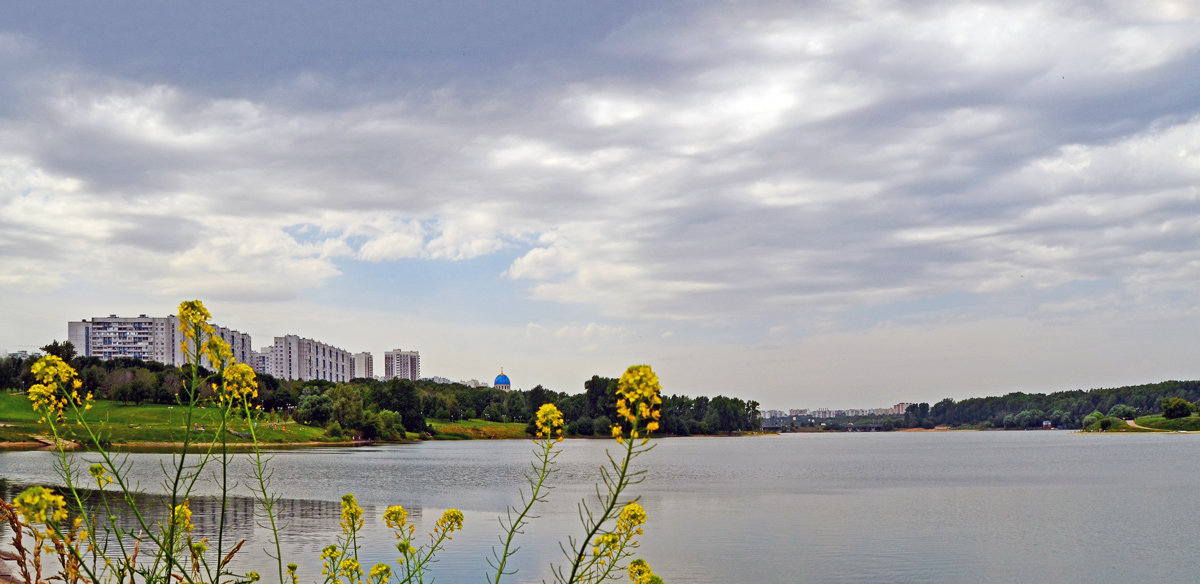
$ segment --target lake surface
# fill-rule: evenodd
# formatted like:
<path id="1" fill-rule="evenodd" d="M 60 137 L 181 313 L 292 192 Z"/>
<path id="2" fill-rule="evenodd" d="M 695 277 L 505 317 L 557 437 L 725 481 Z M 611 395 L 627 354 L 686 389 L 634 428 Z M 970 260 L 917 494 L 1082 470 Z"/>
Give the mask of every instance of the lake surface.
<path id="1" fill-rule="evenodd" d="M 746 438 L 675 438 L 662 440 L 637 463 L 648 470 L 645 482 L 634 488 L 649 516 L 640 553 L 668 583 L 778 582 L 872 582 L 1195 581 L 1193 559 L 1200 555 L 1200 435 L 1156 434 L 1085 435 L 1059 431 L 802 434 Z M 465 512 L 466 528 L 455 536 L 433 571 L 443 583 L 482 581 L 489 553 L 500 531 L 496 517 L 518 500 L 531 457 L 531 443 L 522 441 L 470 441 L 276 451 L 271 465 L 288 527 L 284 554 L 301 565 L 301 581 L 318 580 L 320 549 L 337 537 L 340 495 L 353 491 L 367 512 L 371 544 L 362 553 L 364 565 L 393 560 L 396 554 L 380 516 L 388 504 L 404 504 L 419 533 L 427 532 L 444 510 L 453 506 Z M 534 510 L 539 515 L 521 539 L 513 582 L 539 582 L 550 576 L 546 565 L 563 560 L 557 542 L 581 533 L 575 503 L 591 494 L 609 440 L 565 440 L 549 503 Z M 0 474 L 7 497 L 26 484 L 59 484 L 49 452 L 0 452 Z M 267 533 L 252 522 L 252 500 L 240 499 L 232 506 L 240 519 L 234 536 L 250 539 L 241 564 L 268 573 L 260 551 Z M 161 493 L 161 463 L 171 455 L 135 453 L 132 457 L 142 489 Z M 216 521 L 201 500 L 192 504 L 198 532 Z"/>

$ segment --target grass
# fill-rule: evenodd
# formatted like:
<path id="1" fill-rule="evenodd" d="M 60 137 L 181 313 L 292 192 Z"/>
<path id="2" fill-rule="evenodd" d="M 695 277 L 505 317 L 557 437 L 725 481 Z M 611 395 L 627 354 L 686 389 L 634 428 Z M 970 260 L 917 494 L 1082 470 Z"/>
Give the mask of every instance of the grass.
<path id="1" fill-rule="evenodd" d="M 1193 414 L 1187 417 L 1171 419 L 1167 419 L 1160 415 L 1155 415 L 1143 416 L 1136 419 L 1136 423 L 1147 427 L 1170 431 L 1200 431 L 1200 416 Z"/>
<path id="2" fill-rule="evenodd" d="M 179 406 L 151 405 L 130 405 L 104 400 L 96 400 L 86 418 L 98 432 L 102 439 L 112 444 L 176 443 L 182 441 L 186 427 L 186 408 Z M 37 423 L 39 416 L 31 410 L 29 399 L 24 394 L 0 394 L 0 440 L 7 441 L 26 441 L 35 435 L 44 435 L 49 432 L 45 425 Z M 331 441 L 322 429 L 301 425 L 294 422 L 278 423 L 263 420 L 258 423 L 256 433 L 260 443 L 273 444 Z M 212 406 L 195 408 L 192 415 L 193 430 L 191 441 L 206 442 L 214 439 L 219 421 L 219 410 Z M 59 429 L 64 437 L 85 443 L 90 442 L 82 428 L 71 423 L 63 423 Z M 230 430 L 245 434 L 250 430 L 244 421 L 230 423 Z M 226 438 L 231 443 L 250 442 L 247 438 L 231 435 Z"/>
<path id="3" fill-rule="evenodd" d="M 455 421 L 428 420 L 429 424 L 434 427 L 436 433 L 434 437 L 438 439 L 521 439 L 529 437 L 525 430 L 527 424 L 521 423 L 513 423 L 493 422 L 477 419 Z"/>
<path id="4" fill-rule="evenodd" d="M 86 418 L 98 430 L 103 441 L 115 445 L 138 445 L 181 442 L 184 434 L 186 409 L 181 406 L 170 406 L 153 404 L 131 405 L 105 400 L 96 400 Z M 48 427 L 38 423 L 39 415 L 32 411 L 28 398 L 22 393 L 0 393 L 0 442 L 28 442 L 48 434 Z M 454 422 L 430 420 L 438 439 L 519 439 L 527 437 L 524 423 L 503 423 L 472 419 Z M 327 437 L 322 428 L 302 425 L 294 422 L 278 423 L 260 421 L 255 431 L 262 444 L 279 444 L 313 442 L 330 442 L 340 440 Z M 219 409 L 211 407 L 196 407 L 192 415 L 193 432 L 191 440 L 196 443 L 206 443 L 213 440 L 219 420 Z M 90 442 L 81 428 L 73 424 L 65 423 L 60 426 L 62 436 L 82 443 Z M 244 421 L 230 424 L 230 430 L 244 434 L 249 431 Z M 226 439 L 231 443 L 250 442 L 245 438 L 230 434 Z M 407 438 L 418 439 L 419 435 L 410 433 Z"/>

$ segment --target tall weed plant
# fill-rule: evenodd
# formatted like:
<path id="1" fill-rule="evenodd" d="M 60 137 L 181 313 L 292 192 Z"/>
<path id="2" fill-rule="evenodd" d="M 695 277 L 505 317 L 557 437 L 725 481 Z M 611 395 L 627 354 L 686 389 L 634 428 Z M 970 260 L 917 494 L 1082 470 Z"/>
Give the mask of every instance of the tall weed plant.
<path id="1" fill-rule="evenodd" d="M 0 516 L 12 529 L 14 575 L 26 584 L 247 584 L 264 578 L 259 572 L 236 572 L 231 564 L 246 542 L 225 535 L 231 528 L 230 491 L 236 481 L 230 468 L 238 457 L 249 457 L 257 521 L 269 532 L 268 552 L 273 564 L 274 580 L 281 584 L 400 584 L 433 582 L 429 567 L 463 525 L 464 515 L 456 509 L 447 509 L 428 534 L 419 537 L 403 506 L 389 506 L 381 517 L 393 535 L 398 557 L 394 563 L 366 567 L 359 563 L 365 513 L 352 493 L 341 497 L 341 534 L 320 552 L 321 575 L 300 574 L 297 563 L 286 562 L 280 542 L 279 496 L 271 487 L 269 459 L 260 449 L 255 423 L 263 412 L 255 405 L 258 384 L 252 367 L 235 361 L 229 345 L 214 333 L 209 312 L 199 300 L 181 302 L 178 321 L 190 376 L 178 401 L 184 412 L 182 442 L 170 465 L 163 465 L 166 508 L 155 514 L 130 481 L 130 460 L 106 448 L 104 423 L 88 418 L 93 395 L 79 393 L 82 386 L 75 369 L 55 355 L 44 356 L 30 369 L 37 381 L 27 393 L 53 441 L 62 488 L 30 487 L 8 502 L 0 500 Z M 631 366 L 619 380 L 616 407 L 619 416 L 610 431 L 618 446 L 601 468 L 595 497 L 578 502 L 582 533 L 560 542 L 563 558 L 549 567 L 555 584 L 595 583 L 627 577 L 637 584 L 662 583 L 645 561 L 635 556 L 646 519 L 645 510 L 626 492 L 644 479 L 645 469 L 633 469 L 635 459 L 652 448 L 648 436 L 659 428 L 660 381 L 648 365 Z M 543 404 L 537 412 L 534 457 L 519 506 L 510 507 L 500 522 L 503 530 L 488 559 L 487 581 L 498 584 L 516 572 L 509 563 L 519 548 L 517 540 L 532 519 L 535 506 L 547 503 L 563 432 L 563 416 L 553 404 Z M 197 482 L 206 471 L 215 477 L 220 493 L 215 536 L 195 537 L 190 505 Z M 86 464 L 67 453 L 72 447 L 61 432 L 67 424 L 77 425 L 94 455 Z M 197 407 L 215 406 L 220 413 L 218 429 L 203 441 L 192 418 Z M 235 423 L 248 429 L 250 450 L 243 454 L 225 439 Z"/>

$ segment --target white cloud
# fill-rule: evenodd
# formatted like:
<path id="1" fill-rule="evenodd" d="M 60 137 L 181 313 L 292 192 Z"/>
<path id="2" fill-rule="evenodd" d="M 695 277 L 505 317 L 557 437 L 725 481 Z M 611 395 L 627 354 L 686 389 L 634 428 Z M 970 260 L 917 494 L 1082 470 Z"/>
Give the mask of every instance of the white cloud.
<path id="1" fill-rule="evenodd" d="M 822 4 L 651 6 L 595 35 L 555 38 L 562 46 L 509 54 L 501 46 L 484 61 L 384 63 L 376 53 L 343 55 L 354 67 L 323 67 L 304 58 L 231 84 L 114 59 L 79 59 L 60 37 L 36 30 L 0 32 L 0 267 L 0 295 L 34 287 L 56 290 L 107 282 L 103 274 L 129 274 L 129 291 L 211 296 L 228 302 L 291 301 L 351 273 L 378 273 L 380 263 L 416 257 L 433 264 L 515 256 L 502 274 L 535 305 L 547 302 L 570 314 L 562 319 L 515 316 L 505 331 L 539 343 L 552 338 L 576 348 L 608 343 L 628 348 L 645 335 L 685 346 L 685 327 L 731 338 L 779 341 L 890 321 L 900 328 L 952 318 L 975 322 L 1020 316 L 1079 324 L 1112 301 L 1127 315 L 1191 315 L 1200 260 L 1200 93 L 1190 80 L 1198 69 L 1195 8 L 1186 3 L 1095 6 L 1068 2 L 991 4 L 862 2 L 834 7 Z M 947 296 L 963 298 L 966 305 L 944 310 Z M 333 50 L 312 38 L 311 55 Z M 498 315 L 513 307 L 497 300 Z"/>

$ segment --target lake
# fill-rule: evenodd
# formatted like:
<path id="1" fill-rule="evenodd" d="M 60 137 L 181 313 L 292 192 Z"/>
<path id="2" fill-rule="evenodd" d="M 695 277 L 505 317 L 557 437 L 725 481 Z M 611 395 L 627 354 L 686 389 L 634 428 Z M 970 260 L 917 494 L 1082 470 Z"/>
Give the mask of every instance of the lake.
<path id="1" fill-rule="evenodd" d="M 1200 550 L 1200 460 L 1200 435 L 1158 434 L 1086 435 L 1060 431 L 1015 432 L 833 433 L 734 438 L 663 438 L 637 463 L 648 470 L 645 482 L 633 488 L 649 515 L 640 553 L 668 583 L 774 582 L 872 582 L 1194 581 L 1196 568 L 1189 562 Z M 274 451 L 274 483 L 290 526 L 285 536 L 285 555 L 300 564 L 302 582 L 319 578 L 319 550 L 338 534 L 339 498 L 353 491 L 368 514 L 369 547 L 362 553 L 365 566 L 396 557 L 380 515 L 389 504 L 404 504 L 420 533 L 428 531 L 446 508 L 460 508 L 466 516 L 466 528 L 455 536 L 433 571 L 441 582 L 481 581 L 487 568 L 485 559 L 500 532 L 496 517 L 517 500 L 532 456 L 532 443 L 523 441 L 463 441 L 365 447 Z M 513 582 L 539 582 L 550 576 L 546 565 L 563 560 L 557 542 L 581 532 L 575 504 L 590 494 L 606 449 L 616 444 L 607 440 L 563 441 L 549 504 L 536 508 L 537 518 L 521 539 Z M 29 483 L 57 484 L 50 452 L 0 452 L 0 473 L 7 498 Z M 252 501 L 238 498 L 236 537 L 250 540 L 239 562 L 267 574 L 261 553 L 267 535 L 252 521 Z M 134 453 L 131 457 L 143 490 L 162 492 L 160 464 L 171 455 Z M 212 506 L 199 501 L 192 504 L 198 532 L 214 524 Z"/>

